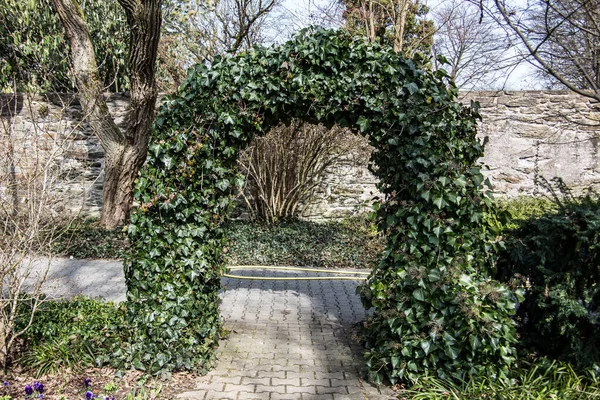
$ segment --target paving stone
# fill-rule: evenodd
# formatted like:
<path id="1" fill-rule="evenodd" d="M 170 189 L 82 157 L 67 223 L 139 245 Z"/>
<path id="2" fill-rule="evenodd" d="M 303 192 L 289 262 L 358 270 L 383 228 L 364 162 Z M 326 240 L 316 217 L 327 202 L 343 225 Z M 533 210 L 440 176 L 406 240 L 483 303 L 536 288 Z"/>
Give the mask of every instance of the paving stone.
<path id="1" fill-rule="evenodd" d="M 316 377 L 316 372 L 309 370 L 310 371 L 296 372 L 287 372 L 287 378 L 297 378 L 302 380 L 303 379 L 315 379 Z"/>
<path id="2" fill-rule="evenodd" d="M 216 391 L 218 392 L 212 391 L 208 391 L 205 396 L 204 400 L 237 400 L 238 392 L 228 392 Z"/>
<path id="3" fill-rule="evenodd" d="M 333 398 L 333 394 L 302 394 L 302 400 L 332 400 Z"/>
<path id="4" fill-rule="evenodd" d="M 295 372 L 299 372 L 300 370 L 300 366 L 298 365 L 288 365 L 282 364 L 284 365 L 279 364 L 275 364 L 270 367 L 270 370 L 274 371 Z"/>
<path id="5" fill-rule="evenodd" d="M 345 386 L 334 386 L 336 387 L 330 386 L 316 386 L 316 390 L 318 394 L 336 393 L 337 394 L 348 394 L 349 392 Z"/>
<path id="6" fill-rule="evenodd" d="M 316 387 L 312 386 L 286 386 L 286 393 L 307 394 L 317 394 L 316 389 Z"/>
<path id="7" fill-rule="evenodd" d="M 271 380 L 271 384 L 274 385 L 285 385 L 300 386 L 300 379 L 298 378 L 286 378 L 282 379 L 276 378 L 272 378 Z"/>
<path id="8" fill-rule="evenodd" d="M 280 379 L 286 378 L 286 374 L 289 372 L 283 371 L 272 371 L 270 370 L 266 371 L 262 370 L 258 370 L 256 376 L 258 378 L 282 378 Z"/>
<path id="9" fill-rule="evenodd" d="M 377 387 L 364 382 L 362 384 L 362 392 L 366 394 L 370 398 L 380 398 L 385 399 L 396 398 L 398 397 L 393 395 L 393 391 L 388 388 L 384 387 L 377 388 Z M 354 388 L 349 386 L 348 388 L 350 393 L 353 393 Z"/>
<path id="10" fill-rule="evenodd" d="M 318 371 L 320 372 L 315 372 L 316 378 L 317 379 L 331 379 L 346 380 L 344 372 L 324 372 Z"/>
<path id="11" fill-rule="evenodd" d="M 256 385 L 256 389 L 255 392 L 258 393 L 276 393 L 285 394 L 286 392 L 286 387 L 284 386 L 264 385 Z"/>
<path id="12" fill-rule="evenodd" d="M 336 379 L 331 379 L 331 386 L 352 386 L 361 387 L 362 385 L 358 380 Z"/>
<path id="13" fill-rule="evenodd" d="M 270 399 L 273 400 L 298 400 L 298 395 L 296 394 L 286 394 L 274 393 L 270 393 Z"/>
<path id="14" fill-rule="evenodd" d="M 240 376 L 238 372 L 237 374 L 239 375 L 233 376 L 212 376 L 212 378 L 210 382 L 212 385 L 225 384 L 236 384 L 238 385 L 242 383 L 242 376 Z"/>
<path id="15" fill-rule="evenodd" d="M 257 393 L 239 392 L 237 399 L 240 400 L 251 400 L 249 399 L 256 400 L 269 400 L 270 398 L 270 394 L 268 393 Z"/>
<path id="16" fill-rule="evenodd" d="M 251 384 L 243 384 L 239 385 L 231 384 L 226 384 L 224 390 L 226 392 L 234 392 L 232 391 L 240 392 L 244 391 L 245 392 L 249 392 L 254 393 L 255 391 L 255 385 Z"/>
<path id="17" fill-rule="evenodd" d="M 347 389 L 349 394 L 363 393 L 361 394 L 363 394 L 368 391 L 367 388 L 361 385 L 358 386 L 354 385 L 349 385 L 345 387 Z M 373 387 L 369 392 L 372 393 L 376 393 L 379 397 L 380 393 L 377 389 Z"/>
<path id="18" fill-rule="evenodd" d="M 242 384 L 247 385 L 270 385 L 271 383 L 271 378 L 260 378 L 248 377 L 244 377 L 242 380 Z"/>
<path id="19" fill-rule="evenodd" d="M 333 394 L 333 396 L 334 400 L 369 400 L 370 398 L 361 393 L 355 393 L 353 394 Z"/>
<path id="20" fill-rule="evenodd" d="M 206 383 L 199 385 L 198 385 L 197 389 L 205 391 L 213 390 L 216 391 L 224 391 L 225 385 L 225 383 L 221 382 L 217 382 L 213 383 Z"/>
<path id="21" fill-rule="evenodd" d="M 185 392 L 177 395 L 176 397 L 177 399 L 186 400 L 204 400 L 204 399 L 206 395 L 206 391 L 188 391 L 190 392 Z"/>
<path id="22" fill-rule="evenodd" d="M 329 379 L 306 379 L 302 378 L 304 379 L 300 379 L 302 386 L 331 386 Z"/>

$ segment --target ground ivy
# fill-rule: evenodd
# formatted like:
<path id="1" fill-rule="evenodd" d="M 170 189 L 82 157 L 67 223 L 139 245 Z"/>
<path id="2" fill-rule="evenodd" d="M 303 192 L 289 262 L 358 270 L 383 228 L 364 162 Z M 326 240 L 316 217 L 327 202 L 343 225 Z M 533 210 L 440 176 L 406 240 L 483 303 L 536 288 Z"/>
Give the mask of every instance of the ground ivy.
<path id="1" fill-rule="evenodd" d="M 477 162 L 483 151 L 475 136 L 477 110 L 455 102 L 457 91 L 443 71 L 431 72 L 423 67 L 423 61 L 406 59 L 389 49 L 351 37 L 346 33 L 318 29 L 301 33 L 293 40 L 273 49 L 258 47 L 237 56 L 217 58 L 209 65 L 195 65 L 177 93 L 164 101 L 155 123 L 147 162 L 136 185 L 135 197 L 140 206 L 133 214 L 128 230 L 132 248 L 125 264 L 129 313 L 134 337 L 125 351 L 131 366 L 153 372 L 185 368 L 204 370 L 212 365 L 221 327 L 218 308 L 219 278 L 224 269 L 222 225 L 233 204 L 232 190 L 241 182 L 235 167 L 238 154 L 255 135 L 260 135 L 279 122 L 294 119 L 346 126 L 367 137 L 376 150 L 371 158 L 371 169 L 380 180 L 379 188 L 386 198 L 377 205 L 378 228 L 387 233 L 387 246 L 380 262 L 361 291 L 364 304 L 375 308 L 363 331 L 367 362 L 374 382 L 416 379 L 421 374 L 461 377 L 470 373 L 503 376 L 514 359 L 514 328 L 510 318 L 513 308 L 511 293 L 488 277 L 495 235 L 484 222 L 491 205 Z"/>

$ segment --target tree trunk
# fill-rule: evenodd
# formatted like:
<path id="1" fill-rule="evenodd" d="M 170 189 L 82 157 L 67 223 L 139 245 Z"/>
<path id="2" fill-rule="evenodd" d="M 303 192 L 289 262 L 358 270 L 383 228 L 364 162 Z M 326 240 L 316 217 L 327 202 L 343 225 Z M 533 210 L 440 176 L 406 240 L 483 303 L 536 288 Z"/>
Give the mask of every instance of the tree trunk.
<path id="1" fill-rule="evenodd" d="M 132 191 L 135 178 L 146 157 L 148 146 L 150 128 L 154 115 L 157 93 L 155 82 L 155 62 L 160 34 L 161 16 L 161 0 L 118 0 L 125 11 L 131 31 L 129 49 L 129 71 L 131 98 L 128 114 L 128 124 L 124 133 L 120 131 L 110 114 L 103 96 L 103 88 L 98 78 L 98 69 L 88 28 L 81 9 L 74 0 L 51 0 L 70 41 L 72 61 L 80 98 L 85 115 L 93 130 L 97 135 L 105 152 L 105 174 L 102 197 L 103 201 L 101 224 L 107 228 L 112 229 L 124 223 L 129 214 L 133 196 Z"/>
<path id="2" fill-rule="evenodd" d="M 155 80 L 157 55 L 161 23 L 161 0 L 118 0 L 125 11 L 130 28 L 129 61 L 128 65 L 131 97 L 124 146 L 115 143 L 111 156 L 105 158 L 105 178 L 103 190 L 103 206 L 100 224 L 110 229 L 122 224 L 128 216 L 133 198 L 133 185 L 138 173 L 146 158 L 148 147 L 151 125 L 154 118 L 157 95 L 157 89 Z"/>
<path id="3" fill-rule="evenodd" d="M 369 39 L 370 41 L 375 42 L 376 38 L 375 21 L 374 8 L 373 1 L 369 1 L 369 23 L 370 25 L 368 33 Z"/>
<path id="4" fill-rule="evenodd" d="M 133 186 L 139 170 L 145 159 L 146 153 L 140 154 L 131 146 L 117 146 L 111 148 L 110 152 L 105 150 L 105 162 L 104 171 L 105 175 L 103 184 L 102 199 L 102 210 L 100 222 L 102 226 L 112 229 L 120 225 L 128 218 L 133 198 Z"/>
<path id="5" fill-rule="evenodd" d="M 394 51 L 398 53 L 402 50 L 404 43 L 403 43 L 405 27 L 407 15 L 410 4 L 410 0 L 398 0 L 397 3 L 396 17 L 394 27 L 394 43 L 393 47 Z"/>

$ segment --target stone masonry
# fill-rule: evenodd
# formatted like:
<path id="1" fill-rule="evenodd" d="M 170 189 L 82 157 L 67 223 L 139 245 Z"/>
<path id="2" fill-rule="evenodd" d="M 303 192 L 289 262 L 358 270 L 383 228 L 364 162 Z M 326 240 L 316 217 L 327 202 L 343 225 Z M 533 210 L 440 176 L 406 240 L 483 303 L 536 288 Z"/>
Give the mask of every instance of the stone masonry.
<path id="1" fill-rule="evenodd" d="M 598 189 L 600 185 L 600 168 L 598 155 L 600 135 L 600 104 L 568 91 L 524 91 L 522 92 L 472 92 L 465 95 L 461 100 L 468 104 L 471 100 L 478 101 L 481 107 L 480 112 L 483 118 L 479 129 L 479 137 L 488 141 L 482 162 L 490 168 L 485 173 L 489 176 L 497 194 L 510 197 L 535 194 L 543 189 L 536 184 L 536 178 L 547 178 L 560 177 L 570 187 L 579 192 L 589 187 Z"/>
<path id="2" fill-rule="evenodd" d="M 541 176 L 548 179 L 558 176 L 577 191 L 590 187 L 598 189 L 600 185 L 600 170 L 598 161 L 600 106 L 586 98 L 566 91 L 489 92 L 462 93 L 461 100 L 468 105 L 472 100 L 480 102 L 482 119 L 479 130 L 480 139 L 487 141 L 485 157 L 481 160 L 487 166 L 484 172 L 490 179 L 497 195 L 507 197 L 537 193 L 542 189 L 536 183 Z M 36 160 L 51 160 L 57 178 L 52 183 L 54 188 L 68 199 L 64 207 L 71 210 L 80 210 L 87 214 L 97 214 L 101 205 L 103 150 L 87 124 L 83 123 L 81 108 L 75 96 L 54 94 L 42 95 L 11 95 L 1 94 L 0 101 L 2 135 L 0 142 L 0 175 L 5 176 L 12 171 L 17 177 L 26 175 L 24 170 Z M 304 217 L 318 220 L 344 217 L 366 210 L 377 192 L 375 179 L 364 163 L 358 165 L 348 158 L 333 167 L 318 189 L 316 199 L 304 208 Z M 107 94 L 108 104 L 119 126 L 124 127 L 128 98 L 125 94 Z M 7 195 L 3 183 L 0 179 L 0 199 Z M 9 137 L 12 142 L 12 156 L 8 145 Z"/>
<path id="3" fill-rule="evenodd" d="M 0 94 L 0 201 L 9 196 L 6 189 L 6 177 L 13 173 L 19 184 L 21 197 L 26 196 L 31 181 L 37 181 L 37 188 L 43 185 L 51 187 L 51 191 L 59 201 L 56 211 L 61 213 L 65 208 L 73 212 L 81 212 L 85 214 L 98 214 L 101 207 L 101 193 L 103 177 L 104 152 L 98 140 L 87 123 L 83 122 L 82 107 L 74 94 L 52 94 L 44 95 L 24 94 Z M 128 96 L 118 93 L 106 95 L 107 103 L 117 125 L 123 129 L 126 124 L 126 111 L 129 101 Z M 47 173 L 43 174 L 35 166 L 44 166 Z"/>
<path id="4" fill-rule="evenodd" d="M 484 165 L 484 174 L 490 179 L 497 197 L 515 197 L 521 195 L 534 195 L 544 191 L 537 182 L 544 178 L 561 177 L 566 184 L 577 192 L 582 192 L 587 188 L 600 189 L 600 168 L 598 155 L 600 139 L 600 104 L 568 91 L 517 91 L 509 92 L 478 91 L 461 94 L 460 100 L 466 105 L 474 101 L 479 102 L 482 119 L 479 125 L 478 137 L 486 143 L 484 156 L 481 161 Z M 319 187 L 316 199 L 306 210 L 311 219 L 323 219 L 347 216 L 367 209 L 373 196 L 377 196 L 376 179 L 368 170 L 366 165 L 358 165 L 343 161 L 334 168 Z"/>

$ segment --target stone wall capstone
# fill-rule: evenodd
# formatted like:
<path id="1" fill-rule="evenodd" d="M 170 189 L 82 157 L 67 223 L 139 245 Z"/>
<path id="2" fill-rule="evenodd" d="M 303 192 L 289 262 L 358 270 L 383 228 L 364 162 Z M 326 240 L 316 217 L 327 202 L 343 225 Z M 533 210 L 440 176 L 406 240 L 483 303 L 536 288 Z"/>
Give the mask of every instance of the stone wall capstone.
<path id="1" fill-rule="evenodd" d="M 600 170 L 598 160 L 600 137 L 600 104 L 568 91 L 517 91 L 505 92 L 478 91 L 461 94 L 461 101 L 466 104 L 478 100 L 482 117 L 479 128 L 479 139 L 487 141 L 485 155 L 481 161 L 487 166 L 484 173 L 490 178 L 497 196 L 507 197 L 540 193 L 539 178 L 560 177 L 577 192 L 589 188 L 600 189 Z M 101 205 L 102 170 L 104 153 L 98 140 L 84 121 L 80 105 L 75 96 L 62 94 L 32 95 L 21 94 L 13 95 L 1 94 L 0 99 L 2 126 L 2 139 L 0 143 L 0 156 L 4 163 L 3 170 L 12 168 L 19 175 L 26 166 L 10 165 L 6 156 L 8 139 L 12 141 L 18 160 L 55 158 L 53 163 L 61 178 L 55 183 L 55 190 L 69 195 L 65 209 L 78 210 L 86 214 L 97 215 Z M 368 210 L 374 196 L 378 196 L 375 179 L 365 164 L 357 165 L 348 157 L 333 167 L 319 186 L 314 201 L 304 207 L 303 216 L 309 219 L 320 220 L 344 217 Z M 107 94 L 107 103 L 119 126 L 123 128 L 126 122 L 128 98 L 125 94 Z M 0 181 L 0 198 L 6 194 Z M 24 157 L 35 152 L 36 157 Z"/>

